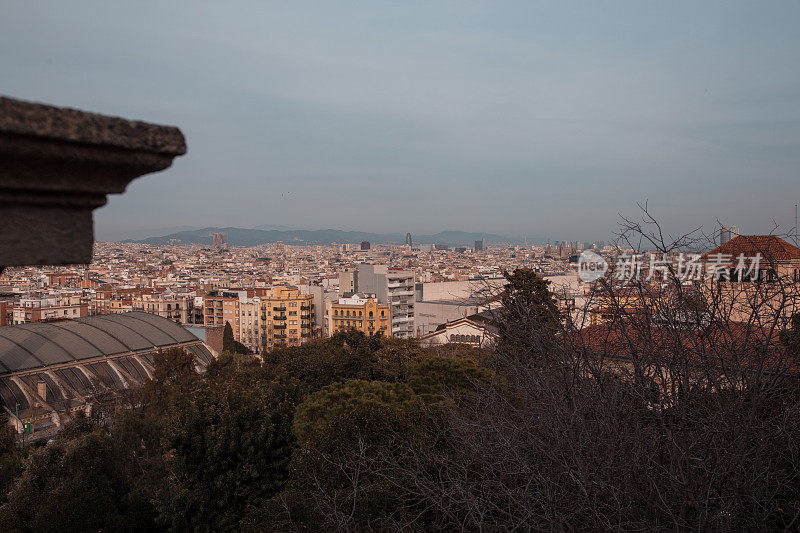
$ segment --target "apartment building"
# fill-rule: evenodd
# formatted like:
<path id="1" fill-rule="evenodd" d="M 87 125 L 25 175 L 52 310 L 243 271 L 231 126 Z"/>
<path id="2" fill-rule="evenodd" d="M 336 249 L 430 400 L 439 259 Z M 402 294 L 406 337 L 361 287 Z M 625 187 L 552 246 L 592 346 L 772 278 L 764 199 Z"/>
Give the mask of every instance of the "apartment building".
<path id="1" fill-rule="evenodd" d="M 368 335 L 378 334 L 384 336 L 390 336 L 391 327 L 390 306 L 386 304 L 379 304 L 373 295 L 353 296 L 340 298 L 336 301 L 326 301 L 325 319 L 326 323 L 325 328 L 326 335 L 330 336 L 338 332 L 353 329 L 360 331 Z"/>
<path id="2" fill-rule="evenodd" d="M 315 325 L 314 304 L 312 294 L 304 294 L 295 286 L 288 285 L 274 287 L 261 298 L 261 322 L 262 344 L 267 350 L 280 346 L 295 346 L 299 345 L 312 337 Z"/>
<path id="3" fill-rule="evenodd" d="M 194 308 L 194 297 L 187 295 L 180 295 L 173 293 L 167 293 L 165 294 L 144 294 L 133 297 L 133 309 L 164 317 L 177 323 L 187 324 L 193 322 Z"/>
<path id="4" fill-rule="evenodd" d="M 361 263 L 355 271 L 353 271 L 356 292 L 374 294 L 378 303 L 390 305 L 391 336 L 402 338 L 412 338 L 415 334 L 414 320 L 415 312 L 415 276 L 413 272 L 397 268 L 391 268 L 386 265 L 376 265 Z"/>
<path id="5" fill-rule="evenodd" d="M 207 326 L 224 326 L 226 322 L 231 324 L 234 334 L 239 331 L 239 301 L 240 296 L 238 292 L 232 291 L 215 290 L 209 292 L 203 296 L 203 323 Z"/>
<path id="6" fill-rule="evenodd" d="M 66 287 L 69 286 L 73 287 L 78 285 L 83 278 L 83 276 L 74 272 L 48 272 L 44 274 L 45 278 L 45 285 L 51 287 L 58 286 L 62 286 Z"/>
<path id="7" fill-rule="evenodd" d="M 237 340 L 246 346 L 255 353 L 261 353 L 263 349 L 262 342 L 262 298 L 259 296 L 250 297 L 242 296 L 239 301 L 239 330 L 234 332 Z"/>
<path id="8" fill-rule="evenodd" d="M 133 303 L 135 298 L 143 295 L 152 293 L 151 289 L 124 287 L 116 287 L 111 289 L 104 289 L 96 290 L 91 302 L 90 310 L 92 315 L 113 314 L 132 312 L 134 308 Z"/>
<path id="9" fill-rule="evenodd" d="M 20 324 L 60 319 L 86 317 L 88 316 L 89 305 L 78 297 L 69 297 L 65 298 L 45 298 L 39 299 L 23 298 L 11 308 L 12 324 Z"/>

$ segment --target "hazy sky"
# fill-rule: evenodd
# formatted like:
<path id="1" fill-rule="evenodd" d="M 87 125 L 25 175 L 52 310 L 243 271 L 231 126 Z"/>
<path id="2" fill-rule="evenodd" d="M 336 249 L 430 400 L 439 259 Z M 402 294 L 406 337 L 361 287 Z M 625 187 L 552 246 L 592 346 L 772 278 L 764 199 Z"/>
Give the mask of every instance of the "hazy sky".
<path id="1" fill-rule="evenodd" d="M 117 238 L 127 230 L 181 225 L 250 227 L 267 223 L 299 227 L 423 233 L 454 229 L 569 239 L 605 239 L 616 226 L 618 213 L 636 214 L 636 202 L 648 200 L 655 213 L 674 232 L 721 220 L 749 233 L 769 231 L 773 218 L 786 229 L 794 224 L 794 205 L 800 198 L 800 2 L 498 2 L 299 2 L 0 1 L 0 94 L 178 126 L 187 137 L 188 153 L 165 172 L 140 178 L 95 214 L 97 238 Z"/>

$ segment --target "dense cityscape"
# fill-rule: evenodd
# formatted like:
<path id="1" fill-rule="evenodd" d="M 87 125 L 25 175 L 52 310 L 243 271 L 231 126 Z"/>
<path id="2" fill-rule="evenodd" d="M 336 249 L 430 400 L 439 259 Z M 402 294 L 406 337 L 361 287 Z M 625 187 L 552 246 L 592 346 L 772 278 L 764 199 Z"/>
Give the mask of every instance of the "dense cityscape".
<path id="1" fill-rule="evenodd" d="M 800 531 L 800 91 L 800 3 L 662 3 L 400 2 L 69 2 L 0 2 L 0 532 L 46 532 L 655 531 Z"/>
<path id="2" fill-rule="evenodd" d="M 491 306 L 490 299 L 503 286 L 503 272 L 521 268 L 534 270 L 564 289 L 560 294 L 572 300 L 582 290 L 577 274 L 577 257 L 584 247 L 602 249 L 603 243 L 562 242 L 537 246 L 486 244 L 485 240 L 476 241 L 472 247 L 436 245 L 415 246 L 409 233 L 410 245 L 353 244 L 331 245 L 287 245 L 276 243 L 253 247 L 228 247 L 223 234 L 209 235 L 209 246 L 159 246 L 131 243 L 96 243 L 91 265 L 54 268 L 7 268 L 0 279 L 0 326 L 135 311 L 152 313 L 188 327 L 202 335 L 205 328 L 230 324 L 235 338 L 257 354 L 278 344 L 296 344 L 315 337 L 330 336 L 342 327 L 353 326 L 366 333 L 378 333 L 399 338 L 422 338 L 446 322 L 476 313 Z M 388 320 L 370 332 L 367 325 L 353 321 L 340 324 L 337 306 L 354 297 L 361 307 L 368 301 L 391 307 L 385 311 Z M 273 324 L 271 307 L 299 304 L 306 313 Z"/>

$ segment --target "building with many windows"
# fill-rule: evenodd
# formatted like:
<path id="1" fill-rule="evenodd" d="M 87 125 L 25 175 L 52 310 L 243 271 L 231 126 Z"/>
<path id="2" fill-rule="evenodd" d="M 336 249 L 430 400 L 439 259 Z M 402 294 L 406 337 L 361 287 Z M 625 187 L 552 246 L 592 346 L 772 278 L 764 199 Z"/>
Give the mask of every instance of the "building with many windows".
<path id="1" fill-rule="evenodd" d="M 361 263 L 351 275 L 355 292 L 374 294 L 379 303 L 389 305 L 391 322 L 391 337 L 412 338 L 415 334 L 414 320 L 415 312 L 415 276 L 413 272 L 401 269 L 390 268 L 386 265 L 376 265 Z"/>
<path id="2" fill-rule="evenodd" d="M 360 331 L 368 335 L 378 334 L 384 336 L 389 336 L 391 329 L 390 309 L 388 304 L 379 304 L 372 295 L 355 295 L 348 297 L 340 298 L 336 301 L 330 301 L 326 302 L 325 321 L 325 334 L 330 336 L 338 332 L 353 329 Z"/>
<path id="3" fill-rule="evenodd" d="M 205 326 L 224 326 L 226 322 L 229 322 L 234 332 L 237 332 L 239 328 L 239 293 L 232 291 L 212 291 L 203 296 L 204 320 Z"/>
<path id="4" fill-rule="evenodd" d="M 70 318 L 78 318 L 88 316 L 88 304 L 79 297 L 68 297 L 66 298 L 47 298 L 41 299 L 35 298 L 24 298 L 11 308 L 11 324 L 21 324 Z"/>
<path id="5" fill-rule="evenodd" d="M 315 325 L 313 296 L 309 294 L 304 294 L 295 286 L 288 285 L 274 287 L 261 298 L 261 322 L 262 346 L 267 350 L 281 346 L 295 346 L 299 345 L 312 337 Z"/>
<path id="6" fill-rule="evenodd" d="M 234 331 L 237 340 L 246 346 L 253 352 L 257 354 L 262 353 L 262 299 L 259 295 L 252 297 L 242 297 L 239 301 L 239 316 L 238 331 Z"/>
<path id="7" fill-rule="evenodd" d="M 172 293 L 164 294 L 143 294 L 133 298 L 133 310 L 143 311 L 163 317 L 178 323 L 187 324 L 193 322 L 194 309 L 194 296 L 182 295 Z"/>

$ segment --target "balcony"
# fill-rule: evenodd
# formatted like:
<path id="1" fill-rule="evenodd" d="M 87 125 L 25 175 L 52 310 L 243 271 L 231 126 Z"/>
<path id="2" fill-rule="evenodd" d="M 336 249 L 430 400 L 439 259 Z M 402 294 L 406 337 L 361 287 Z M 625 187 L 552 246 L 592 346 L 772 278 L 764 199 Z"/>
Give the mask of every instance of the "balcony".
<path id="1" fill-rule="evenodd" d="M 393 291 L 389 293 L 390 298 L 391 297 L 409 297 L 414 295 L 414 291 L 412 290 L 406 290 L 402 291 Z"/>
<path id="2" fill-rule="evenodd" d="M 287 326 L 284 324 L 282 325 L 275 325 L 274 324 L 273 329 L 280 330 L 285 330 Z"/>
<path id="3" fill-rule="evenodd" d="M 274 306 L 273 309 L 274 312 L 282 312 L 286 311 L 286 307 L 284 306 Z"/>

